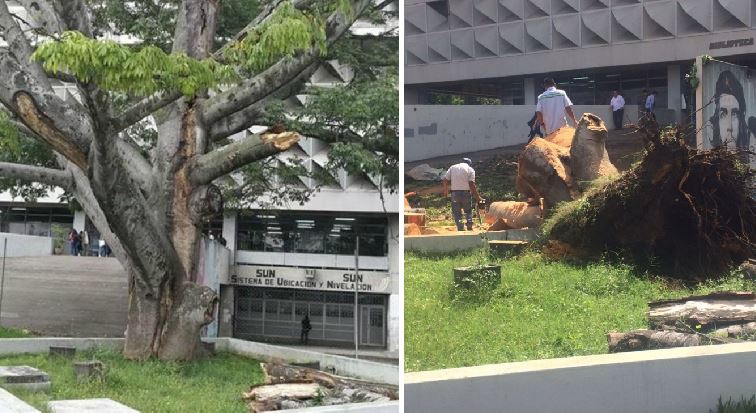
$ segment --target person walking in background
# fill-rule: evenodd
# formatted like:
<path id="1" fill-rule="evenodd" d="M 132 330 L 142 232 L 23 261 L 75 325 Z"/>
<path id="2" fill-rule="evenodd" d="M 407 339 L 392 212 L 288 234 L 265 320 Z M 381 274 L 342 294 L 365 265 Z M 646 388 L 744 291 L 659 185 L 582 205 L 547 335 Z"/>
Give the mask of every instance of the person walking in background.
<path id="1" fill-rule="evenodd" d="M 652 91 L 646 98 L 645 103 L 645 110 L 648 115 L 652 117 L 656 117 L 655 116 L 653 112 L 655 105 L 655 100 L 657 92 L 656 91 Z"/>
<path id="2" fill-rule="evenodd" d="M 88 233 L 83 230 L 79 232 L 80 243 L 79 246 L 79 252 L 81 256 L 86 256 L 88 255 L 89 247 L 89 242 Z"/>
<path id="3" fill-rule="evenodd" d="M 452 214 L 458 231 L 464 231 L 463 223 L 461 222 L 462 216 L 462 211 L 464 211 L 466 220 L 466 227 L 468 231 L 473 230 L 472 205 L 471 193 L 479 203 L 482 199 L 477 190 L 475 182 L 475 172 L 473 168 L 471 159 L 467 158 L 463 158 L 463 162 L 454 165 L 450 167 L 443 178 L 444 196 L 450 196 L 449 188 L 451 185 L 451 204 Z"/>
<path id="4" fill-rule="evenodd" d="M 568 124 L 566 116 L 573 122 L 574 127 L 577 127 L 577 122 L 572 109 L 572 104 L 565 91 L 556 88 L 556 84 L 553 78 L 548 77 L 543 80 L 543 85 L 545 92 L 538 96 L 538 100 L 536 108 L 536 114 L 538 118 L 538 124 L 543 125 L 545 135 L 547 136 L 562 127 Z"/>
<path id="5" fill-rule="evenodd" d="M 613 91 L 613 96 L 610 102 L 610 106 L 612 111 L 612 115 L 615 127 L 615 130 L 621 130 L 623 125 L 622 124 L 624 117 L 624 111 L 625 101 L 622 95 L 616 90 Z"/>
<path id="6" fill-rule="evenodd" d="M 78 232 L 74 229 L 72 228 L 68 234 L 67 239 L 69 243 L 70 253 L 70 255 L 75 256 L 77 255 L 79 248 L 79 242 L 80 240 Z"/>
<path id="7" fill-rule="evenodd" d="M 308 343 L 308 338 L 309 332 L 312 328 L 310 320 L 308 315 L 305 315 L 301 322 L 301 336 L 300 338 L 301 344 L 307 345 Z"/>

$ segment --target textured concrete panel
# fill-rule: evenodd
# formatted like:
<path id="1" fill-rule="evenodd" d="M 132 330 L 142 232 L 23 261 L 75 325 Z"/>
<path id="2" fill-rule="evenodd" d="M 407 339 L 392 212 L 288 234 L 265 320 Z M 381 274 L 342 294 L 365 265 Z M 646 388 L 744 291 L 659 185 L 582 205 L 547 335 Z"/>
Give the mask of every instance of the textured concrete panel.
<path id="1" fill-rule="evenodd" d="M 549 16 L 550 12 L 550 7 L 549 0 L 524 0 L 525 19 L 536 18 Z"/>
<path id="2" fill-rule="evenodd" d="M 507 22 L 521 20 L 524 18 L 524 4 L 522 0 L 498 0 L 499 4 L 499 22 Z"/>
<path id="3" fill-rule="evenodd" d="M 612 9 L 612 42 L 617 42 L 636 41 L 642 39 L 642 26 L 643 10 L 642 5 L 635 5 L 637 6 L 620 7 Z"/>
<path id="4" fill-rule="evenodd" d="M 610 23 L 610 10 L 600 10 L 593 12 L 581 14 L 582 28 L 582 45 L 585 46 L 608 44 L 611 38 L 610 33 L 611 28 Z"/>
<path id="5" fill-rule="evenodd" d="M 499 25 L 500 47 L 500 55 L 522 53 L 525 51 L 524 42 L 525 44 L 524 35 L 524 23 L 520 22 L 513 22 Z"/>
<path id="6" fill-rule="evenodd" d="M 450 15 L 449 16 L 450 24 L 452 29 L 470 27 L 474 25 L 473 16 L 473 0 L 454 0 L 449 2 Z"/>
<path id="7" fill-rule="evenodd" d="M 725 30 L 736 29 L 749 26 L 749 6 L 747 1 L 739 0 L 714 0 L 714 30 Z"/>
<path id="8" fill-rule="evenodd" d="M 446 32 L 447 33 L 438 33 L 427 35 L 428 49 L 428 59 L 432 62 L 450 61 L 451 56 L 450 34 Z"/>
<path id="9" fill-rule="evenodd" d="M 430 32 L 440 31 L 449 29 L 448 14 L 448 9 L 445 2 L 435 1 L 426 3 L 427 7 L 426 9 L 427 17 L 427 31 Z"/>
<path id="10" fill-rule="evenodd" d="M 711 31 L 712 20 L 711 17 L 711 0 L 697 0 L 708 4 L 702 6 L 708 6 L 709 16 L 695 16 L 698 15 L 703 15 L 707 10 L 701 10 L 707 7 L 698 7 L 694 8 L 689 4 L 684 6 L 684 5 L 678 2 L 677 9 L 677 35 L 682 36 L 694 34 L 705 33 Z"/>
<path id="11" fill-rule="evenodd" d="M 462 31 L 455 31 L 451 32 L 451 42 L 452 60 L 460 60 L 469 59 L 474 57 L 474 34 L 473 30 L 464 30 Z"/>
<path id="12" fill-rule="evenodd" d="M 474 21 L 476 26 L 494 24 L 498 22 L 498 0 L 475 0 L 474 5 Z"/>
<path id="13" fill-rule="evenodd" d="M 526 49 L 529 51 L 537 51 L 550 49 L 552 44 L 551 35 L 551 18 L 543 18 L 539 19 L 526 21 L 525 25 L 527 37 L 526 40 Z"/>
<path id="14" fill-rule="evenodd" d="M 405 7 L 404 12 L 405 25 L 404 27 L 405 33 L 410 35 L 415 34 L 424 33 L 426 30 L 426 8 L 425 4 L 419 4 Z"/>
<path id="15" fill-rule="evenodd" d="M 648 3 L 644 5 L 644 19 L 643 23 L 644 33 L 644 39 L 652 39 L 669 37 L 673 37 L 676 31 L 675 26 L 675 1 L 669 1 L 661 2 Z"/>
<path id="16" fill-rule="evenodd" d="M 575 13 L 579 12 L 580 8 L 580 0 L 552 0 L 552 4 L 551 13 L 553 15 L 565 14 L 570 13 Z"/>
<path id="17" fill-rule="evenodd" d="M 554 49 L 561 48 L 580 47 L 580 19 L 579 15 L 566 15 L 553 18 L 554 36 Z"/>
<path id="18" fill-rule="evenodd" d="M 609 8 L 611 4 L 610 0 L 581 0 L 581 10 L 584 11 L 597 10 Z"/>
<path id="19" fill-rule="evenodd" d="M 405 39 L 405 48 L 407 64 L 420 64 L 428 62 L 428 48 L 425 36 L 413 36 Z"/>
<path id="20" fill-rule="evenodd" d="M 499 52 L 499 38 L 498 29 L 495 25 L 483 28 L 479 28 L 475 30 L 475 57 L 490 57 L 497 56 Z"/>
<path id="21" fill-rule="evenodd" d="M 678 2 L 678 10 L 681 10 L 686 15 L 708 31 L 712 30 L 712 0 L 685 0 L 687 1 Z"/>

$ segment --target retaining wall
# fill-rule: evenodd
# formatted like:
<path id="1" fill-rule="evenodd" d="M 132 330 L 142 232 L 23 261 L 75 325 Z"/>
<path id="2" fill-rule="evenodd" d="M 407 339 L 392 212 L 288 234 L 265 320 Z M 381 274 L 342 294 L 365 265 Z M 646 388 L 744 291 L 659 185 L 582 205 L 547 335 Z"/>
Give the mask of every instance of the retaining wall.
<path id="1" fill-rule="evenodd" d="M 535 105 L 408 105 L 404 107 L 405 121 L 403 138 L 405 155 L 405 162 L 409 162 L 451 155 L 480 151 L 526 143 L 529 130 L 527 123 L 535 112 Z M 609 128 L 614 128 L 609 105 L 574 105 L 574 110 L 577 120 L 586 112 L 595 114 L 602 118 Z M 638 121 L 638 106 L 629 104 L 625 109 L 625 123 Z M 657 116 L 668 117 L 666 110 L 659 110 Z"/>
<path id="2" fill-rule="evenodd" d="M 483 247 L 485 240 L 477 233 L 458 232 L 460 233 L 405 236 L 404 241 L 405 251 L 411 251 L 441 253 L 451 252 Z M 533 229 L 518 229 L 516 230 L 494 231 L 486 232 L 487 240 L 533 241 L 537 235 L 537 230 Z"/>
<path id="3" fill-rule="evenodd" d="M 7 257 L 45 256 L 49 256 L 53 254 L 53 239 L 49 237 L 34 236 L 0 232 L 0 257 L 2 257 L 4 240 L 7 239 Z"/>
<path id="4" fill-rule="evenodd" d="M 587 413 L 626 412 L 705 413 L 716 410 L 718 397 L 739 399 L 741 395 L 749 398 L 756 393 L 756 342 L 724 345 L 696 347 L 522 362 L 405 374 L 405 412 L 551 412 L 574 412 Z"/>

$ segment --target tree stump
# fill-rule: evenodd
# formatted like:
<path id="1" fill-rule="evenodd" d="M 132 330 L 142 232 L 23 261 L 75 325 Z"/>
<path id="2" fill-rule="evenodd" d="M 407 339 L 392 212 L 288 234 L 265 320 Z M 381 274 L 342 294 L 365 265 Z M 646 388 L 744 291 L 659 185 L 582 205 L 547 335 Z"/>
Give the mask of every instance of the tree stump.
<path id="1" fill-rule="evenodd" d="M 64 358 L 73 359 L 76 353 L 76 347 L 60 346 L 49 346 L 49 357 L 55 356 L 64 357 Z"/>
<path id="2" fill-rule="evenodd" d="M 93 380 L 98 380 L 103 381 L 105 378 L 105 369 L 103 363 L 99 361 L 93 360 L 92 361 L 80 362 L 74 363 L 74 373 L 77 381 L 81 382 Z"/>
<path id="3" fill-rule="evenodd" d="M 466 289 L 481 288 L 495 288 L 501 283 L 501 265 L 488 265 L 453 268 L 455 286 Z"/>

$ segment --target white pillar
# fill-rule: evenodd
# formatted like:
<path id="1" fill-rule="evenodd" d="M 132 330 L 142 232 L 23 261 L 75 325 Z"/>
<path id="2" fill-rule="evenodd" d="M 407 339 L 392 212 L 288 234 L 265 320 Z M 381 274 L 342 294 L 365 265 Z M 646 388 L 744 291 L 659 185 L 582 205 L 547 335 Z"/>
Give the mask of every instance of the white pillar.
<path id="1" fill-rule="evenodd" d="M 524 105 L 536 105 L 536 99 L 535 78 L 524 78 Z"/>
<path id="2" fill-rule="evenodd" d="M 667 68 L 667 89 L 668 109 L 671 109 L 675 111 L 675 120 L 679 122 L 681 115 L 681 95 L 682 91 L 680 78 L 681 74 L 679 65 L 669 65 Z"/>
<path id="3" fill-rule="evenodd" d="M 226 247 L 232 251 L 232 255 L 233 257 L 236 247 L 236 242 L 237 218 L 238 214 L 236 211 L 224 212 L 222 232 L 222 236 L 226 241 Z"/>
<path id="4" fill-rule="evenodd" d="M 84 212 L 79 210 L 78 210 L 74 212 L 73 228 L 77 231 L 81 231 L 85 229 L 86 216 Z"/>
<path id="5" fill-rule="evenodd" d="M 401 285 L 400 270 L 400 265 L 402 265 L 402 252 L 399 246 L 399 240 L 401 235 L 399 233 L 399 214 L 390 214 L 388 217 L 388 250 L 389 272 L 392 282 L 392 290 L 389 298 L 388 311 L 388 332 L 387 350 L 399 354 L 400 345 L 401 317 L 403 309 L 402 301 L 399 294 Z"/>

